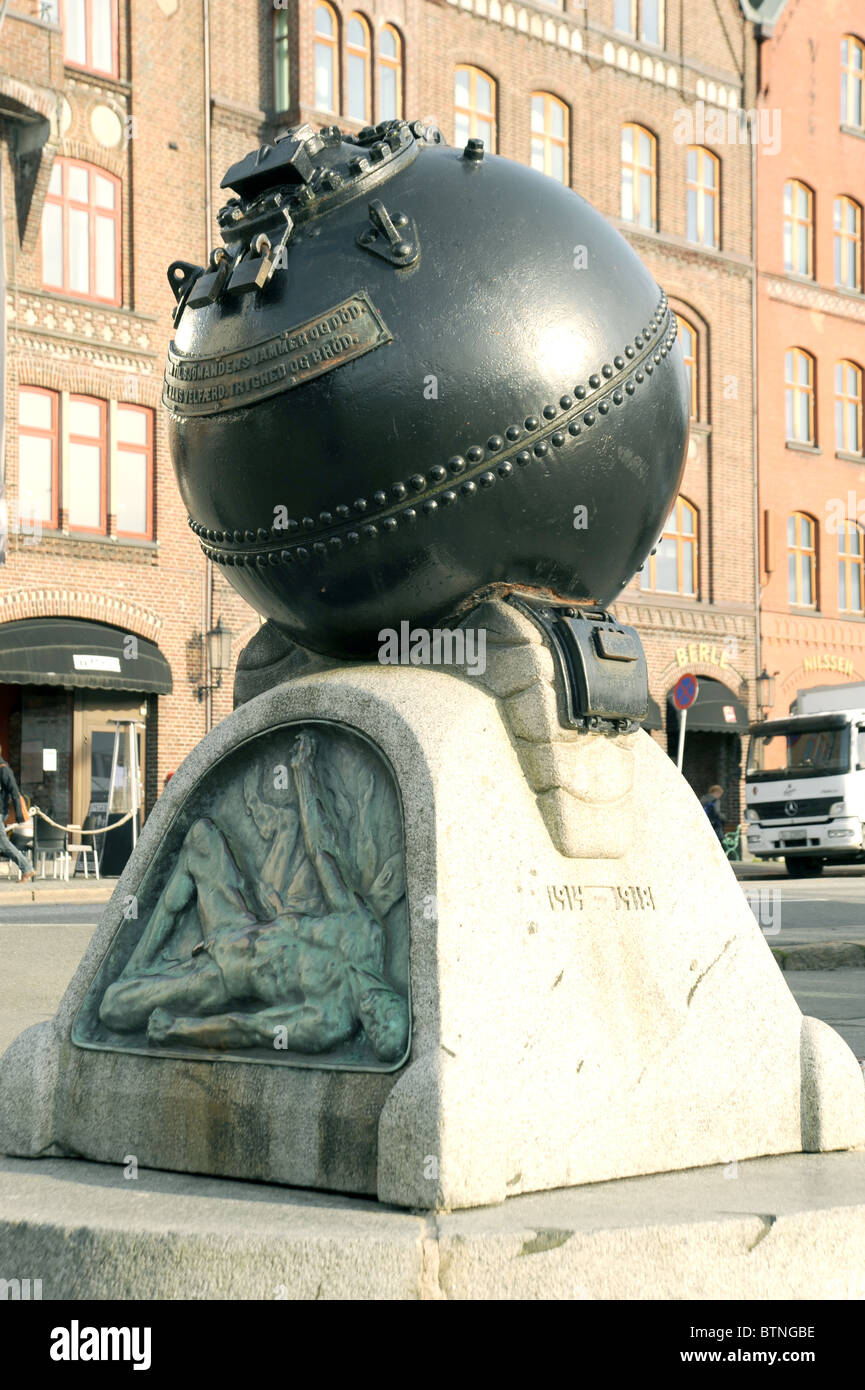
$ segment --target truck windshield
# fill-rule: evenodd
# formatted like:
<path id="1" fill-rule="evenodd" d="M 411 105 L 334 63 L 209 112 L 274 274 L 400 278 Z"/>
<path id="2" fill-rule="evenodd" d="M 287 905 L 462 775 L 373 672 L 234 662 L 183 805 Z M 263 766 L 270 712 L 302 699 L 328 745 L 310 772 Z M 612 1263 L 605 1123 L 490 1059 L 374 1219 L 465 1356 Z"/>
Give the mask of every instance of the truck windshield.
<path id="1" fill-rule="evenodd" d="M 788 777 L 845 773 L 850 770 L 849 749 L 849 728 L 843 727 L 789 734 L 752 735 L 750 742 L 746 774 L 748 778 L 773 775 Z"/>

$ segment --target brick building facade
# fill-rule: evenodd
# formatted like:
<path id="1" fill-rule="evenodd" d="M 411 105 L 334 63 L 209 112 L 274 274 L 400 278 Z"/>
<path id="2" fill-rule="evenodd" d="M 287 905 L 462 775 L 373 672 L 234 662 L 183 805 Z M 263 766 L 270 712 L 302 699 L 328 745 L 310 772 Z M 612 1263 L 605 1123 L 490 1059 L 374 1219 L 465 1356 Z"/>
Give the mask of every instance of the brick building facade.
<path id="1" fill-rule="evenodd" d="M 865 680 L 865 587 L 863 583 L 865 488 L 862 431 L 862 373 L 865 362 L 865 305 L 862 263 L 862 210 L 865 205 L 865 12 L 840 0 L 802 0 L 780 5 L 773 27 L 764 30 L 760 51 L 760 101 L 762 108 L 780 110 L 783 136 L 779 155 L 761 154 L 758 163 L 758 383 L 760 474 L 760 555 L 762 662 L 775 680 L 773 715 L 787 714 L 799 688 Z"/>
<path id="2" fill-rule="evenodd" d="M 0 574 L 0 743 L 28 795 L 61 822 L 103 818 L 114 718 L 135 718 L 141 725 L 146 809 L 196 741 L 231 708 L 231 670 L 217 690 L 198 692 L 216 683 L 201 636 L 219 623 L 233 634 L 232 661 L 257 627 L 257 617 L 207 565 L 187 525 L 167 451 L 159 393 L 173 301 L 164 270 L 175 255 L 200 262 L 217 239 L 218 182 L 226 165 L 259 141 L 263 116 L 257 105 L 262 53 L 236 43 L 232 20 L 243 6 L 211 6 L 209 64 L 205 64 L 204 6 L 167 0 L 67 7 L 66 0 L 22 0 L 5 10 L 0 45 L 0 126 L 5 267 L 5 486 L 9 522 L 5 562 Z M 69 650 L 46 656 L 39 645 L 49 619 L 75 619 Z M 249 0 L 246 18 L 254 34 L 260 7 Z M 110 33 L 99 23 L 110 13 Z"/>
<path id="3" fill-rule="evenodd" d="M 657 552 L 615 606 L 620 617 L 639 628 L 647 651 L 657 737 L 666 747 L 677 730 L 668 695 L 682 671 L 695 670 L 705 687 L 702 715 L 695 709 L 684 769 L 698 792 L 717 779 L 727 786 L 726 816 L 737 820 L 741 730 L 756 712 L 754 678 L 761 665 L 756 603 L 754 186 L 760 170 L 761 201 L 781 162 L 752 141 L 754 122 L 739 114 L 756 106 L 761 51 L 764 102 L 771 111 L 764 5 L 728 0 L 697 6 L 690 0 L 369 0 L 287 0 L 137 0 L 107 6 L 115 18 L 111 40 L 70 26 L 65 0 L 22 0 L 6 12 L 0 58 L 6 282 L 6 485 L 11 515 L 7 562 L 0 572 L 0 626 L 49 617 L 78 618 L 136 636 L 157 646 L 171 672 L 171 693 L 146 693 L 148 801 L 208 725 L 230 709 L 230 676 L 212 698 L 199 702 L 201 635 L 220 621 L 234 633 L 233 660 L 258 619 L 207 566 L 188 530 L 167 454 L 158 391 L 173 302 L 164 269 L 175 258 L 201 263 L 218 238 L 219 182 L 227 166 L 286 126 L 303 120 L 355 129 L 395 114 L 433 118 L 451 142 L 479 134 L 499 154 L 536 164 L 589 198 L 629 238 L 677 310 L 693 380 L 691 440 L 681 494 Z M 56 412 L 55 523 L 28 530 L 20 496 L 20 389 L 44 393 Z M 69 286 L 68 252 L 43 259 L 45 216 L 69 238 L 72 219 L 83 213 L 94 237 L 111 218 L 120 249 L 115 285 Z M 74 525 L 66 496 L 77 475 L 92 492 L 78 398 L 104 403 L 102 529 Z M 129 534 L 115 498 L 135 512 L 141 461 L 126 433 L 141 422 L 120 407 L 152 410 L 151 534 Z M 0 742 L 21 741 L 22 686 L 0 685 Z M 56 179 L 55 166 L 92 171 L 85 205 Z M 106 694 L 81 687 L 67 691 L 70 724 Z M 45 448 L 35 425 L 26 446 L 35 460 Z M 89 0 L 80 9 L 92 31 L 99 7 Z M 768 263 L 759 294 L 769 303 L 770 289 Z M 30 420 L 47 407 L 29 397 Z"/>

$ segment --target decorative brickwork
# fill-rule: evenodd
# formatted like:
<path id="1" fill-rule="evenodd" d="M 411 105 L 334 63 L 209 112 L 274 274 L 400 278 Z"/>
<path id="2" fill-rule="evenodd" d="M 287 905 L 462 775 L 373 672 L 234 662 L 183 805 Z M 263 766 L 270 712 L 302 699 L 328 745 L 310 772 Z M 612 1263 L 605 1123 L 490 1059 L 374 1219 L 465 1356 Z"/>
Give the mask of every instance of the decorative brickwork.
<path id="1" fill-rule="evenodd" d="M 126 601 L 103 593 L 91 593 L 65 589 L 50 590 L 27 589 L 0 594 L 0 624 L 30 618 L 62 616 L 83 619 L 119 628 L 146 638 L 158 644 L 164 620 L 155 613 L 149 613 Z"/>

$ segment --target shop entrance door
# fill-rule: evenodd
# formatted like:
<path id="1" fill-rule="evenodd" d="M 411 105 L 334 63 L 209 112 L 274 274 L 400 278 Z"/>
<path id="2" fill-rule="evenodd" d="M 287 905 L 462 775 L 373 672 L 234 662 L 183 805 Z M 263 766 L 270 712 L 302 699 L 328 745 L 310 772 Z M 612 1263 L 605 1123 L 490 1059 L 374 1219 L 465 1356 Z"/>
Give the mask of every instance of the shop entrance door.
<path id="1" fill-rule="evenodd" d="M 146 708 L 139 699 L 98 704 L 90 692 L 80 692 L 75 711 L 75 742 L 76 764 L 73 785 L 73 821 L 84 828 L 100 828 L 105 825 L 108 812 L 112 762 L 117 724 L 111 721 L 135 719 L 141 726 L 136 731 L 141 789 L 144 785 L 146 761 Z M 132 824 L 128 822 L 117 830 L 86 840 L 95 843 L 105 874 L 120 872 L 132 848 Z M 131 806 L 127 753 L 123 747 L 128 726 L 121 725 L 121 748 L 109 818 L 109 824 L 121 818 Z M 139 790 L 139 806 L 144 803 Z"/>

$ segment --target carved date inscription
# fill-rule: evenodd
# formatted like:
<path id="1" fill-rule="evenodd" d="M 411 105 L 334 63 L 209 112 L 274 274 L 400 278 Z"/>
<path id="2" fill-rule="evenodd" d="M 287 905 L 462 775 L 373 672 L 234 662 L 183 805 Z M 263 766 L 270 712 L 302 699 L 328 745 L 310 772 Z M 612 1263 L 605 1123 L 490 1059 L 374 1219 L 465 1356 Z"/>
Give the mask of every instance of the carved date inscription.
<path id="1" fill-rule="evenodd" d="M 657 910 L 650 886 L 547 884 L 547 890 L 550 906 L 553 911 L 582 911 L 594 909 L 609 908 L 639 912 Z"/>

